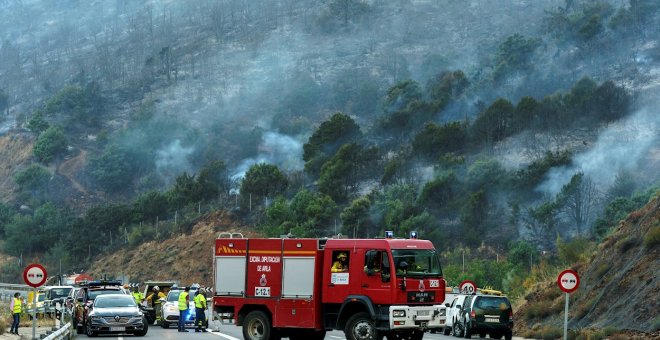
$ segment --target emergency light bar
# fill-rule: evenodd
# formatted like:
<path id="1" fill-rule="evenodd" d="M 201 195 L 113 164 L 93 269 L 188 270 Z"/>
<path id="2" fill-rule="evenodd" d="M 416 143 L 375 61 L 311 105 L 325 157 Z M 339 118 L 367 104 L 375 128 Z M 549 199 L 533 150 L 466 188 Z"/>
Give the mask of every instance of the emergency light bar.
<path id="1" fill-rule="evenodd" d="M 418 237 L 418 235 L 416 231 L 411 231 L 410 234 L 410 238 L 413 239 L 417 239 Z"/>
<path id="2" fill-rule="evenodd" d="M 386 238 L 393 238 L 394 236 L 394 232 L 392 231 L 385 231 L 385 234 Z"/>

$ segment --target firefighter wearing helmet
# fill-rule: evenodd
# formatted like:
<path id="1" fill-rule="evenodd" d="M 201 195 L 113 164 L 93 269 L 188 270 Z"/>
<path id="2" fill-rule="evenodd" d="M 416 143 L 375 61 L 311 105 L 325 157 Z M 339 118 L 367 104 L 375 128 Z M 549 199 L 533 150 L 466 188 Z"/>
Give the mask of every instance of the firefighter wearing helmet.
<path id="1" fill-rule="evenodd" d="M 332 269 L 331 267 L 331 272 L 347 272 L 348 270 L 348 263 L 347 256 L 345 252 L 341 252 L 336 256 L 337 260 L 333 263 Z"/>
<path id="2" fill-rule="evenodd" d="M 157 285 L 152 288 L 152 292 L 151 293 L 146 299 L 146 300 L 151 307 L 153 307 L 156 316 L 154 324 L 158 324 L 158 322 L 161 318 L 161 309 L 160 307 L 161 303 L 160 299 L 165 299 L 166 295 L 162 292 L 161 293 L 160 289 Z"/>

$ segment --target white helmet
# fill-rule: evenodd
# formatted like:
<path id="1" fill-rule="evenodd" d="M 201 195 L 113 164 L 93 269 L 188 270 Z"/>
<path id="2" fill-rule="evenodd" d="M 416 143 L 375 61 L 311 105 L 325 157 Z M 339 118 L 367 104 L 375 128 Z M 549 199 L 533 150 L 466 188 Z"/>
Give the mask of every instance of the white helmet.
<path id="1" fill-rule="evenodd" d="M 159 286 L 154 286 L 153 289 L 158 290 L 159 290 Z"/>

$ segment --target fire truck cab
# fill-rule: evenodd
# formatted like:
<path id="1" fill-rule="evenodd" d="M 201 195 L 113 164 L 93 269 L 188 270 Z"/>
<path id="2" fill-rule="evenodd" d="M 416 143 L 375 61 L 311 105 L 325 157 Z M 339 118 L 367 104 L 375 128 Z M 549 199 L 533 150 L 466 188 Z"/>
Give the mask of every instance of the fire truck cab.
<path id="1" fill-rule="evenodd" d="M 327 330 L 343 330 L 348 340 L 379 340 L 383 338 L 422 339 L 425 330 L 443 328 L 445 323 L 445 285 L 439 260 L 432 243 L 426 240 L 385 238 L 381 239 L 299 239 L 291 238 L 277 239 L 217 238 L 215 247 L 214 270 L 215 286 L 213 302 L 215 313 L 243 328 L 243 335 L 246 340 L 278 340 L 285 336 L 291 339 L 323 339 Z"/>

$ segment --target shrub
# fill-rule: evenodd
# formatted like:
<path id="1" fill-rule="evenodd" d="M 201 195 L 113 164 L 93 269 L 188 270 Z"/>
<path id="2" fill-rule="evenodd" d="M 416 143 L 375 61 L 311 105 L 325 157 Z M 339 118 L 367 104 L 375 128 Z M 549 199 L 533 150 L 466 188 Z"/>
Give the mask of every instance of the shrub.
<path id="1" fill-rule="evenodd" d="M 657 246 L 660 242 L 660 227 L 656 226 L 650 229 L 647 233 L 644 239 L 644 245 L 647 249 L 651 249 Z"/>
<path id="2" fill-rule="evenodd" d="M 63 154 L 66 152 L 68 143 L 64 132 L 58 127 L 50 127 L 40 135 L 35 144 L 33 152 L 37 159 L 47 164 L 49 163 L 58 156 Z"/>
<path id="3" fill-rule="evenodd" d="M 632 237 L 628 237 L 618 242 L 617 247 L 618 245 L 619 252 L 623 254 L 640 243 L 640 240 L 636 238 Z"/>
<path id="4" fill-rule="evenodd" d="M 4 334 L 6 332 L 7 324 L 4 317 L 0 317 L 0 335 Z"/>

